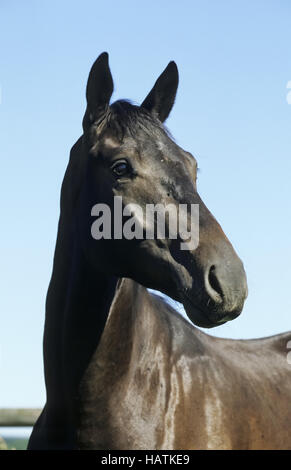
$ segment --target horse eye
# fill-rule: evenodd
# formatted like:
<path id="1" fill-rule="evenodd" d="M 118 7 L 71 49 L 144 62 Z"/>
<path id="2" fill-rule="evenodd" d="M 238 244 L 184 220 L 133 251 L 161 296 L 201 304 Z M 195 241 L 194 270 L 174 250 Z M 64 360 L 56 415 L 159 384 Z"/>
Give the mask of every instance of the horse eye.
<path id="1" fill-rule="evenodd" d="M 128 173 L 130 168 L 127 162 L 125 161 L 121 161 L 116 163 L 111 167 L 111 169 L 114 175 L 119 177 L 122 176 L 123 176 Z"/>

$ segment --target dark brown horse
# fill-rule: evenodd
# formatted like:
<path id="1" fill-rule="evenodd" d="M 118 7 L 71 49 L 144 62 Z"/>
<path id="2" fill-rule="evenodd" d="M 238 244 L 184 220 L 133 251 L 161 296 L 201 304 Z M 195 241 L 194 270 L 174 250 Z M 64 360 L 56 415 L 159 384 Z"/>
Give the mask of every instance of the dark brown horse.
<path id="1" fill-rule="evenodd" d="M 200 199 L 196 186 L 196 159 L 175 144 L 163 125 L 174 103 L 178 82 L 178 72 L 174 61 L 168 65 L 140 107 L 124 101 L 109 104 L 114 86 L 108 64 L 106 52 L 97 59 L 90 72 L 87 88 L 87 108 L 83 122 L 84 134 L 73 147 L 62 188 L 61 211 L 52 277 L 47 296 L 44 341 L 44 359 L 47 402 L 30 438 L 29 449 L 220 449 L 291 448 L 289 429 L 291 418 L 291 371 L 286 359 L 286 344 L 291 337 L 289 333 L 265 339 L 245 341 L 218 339 L 205 334 L 182 318 L 163 299 L 148 292 L 146 288 L 158 290 L 183 304 L 190 320 L 196 325 L 211 328 L 240 315 L 247 293 L 246 278 L 242 263 L 217 222 Z M 148 204 L 199 205 L 199 246 L 192 250 L 182 250 L 179 239 L 153 237 L 149 238 L 104 237 L 97 240 L 92 237 L 92 207 L 97 203 L 103 203 L 113 210 L 115 196 L 121 197 L 124 204 L 135 203 L 143 208 Z"/>

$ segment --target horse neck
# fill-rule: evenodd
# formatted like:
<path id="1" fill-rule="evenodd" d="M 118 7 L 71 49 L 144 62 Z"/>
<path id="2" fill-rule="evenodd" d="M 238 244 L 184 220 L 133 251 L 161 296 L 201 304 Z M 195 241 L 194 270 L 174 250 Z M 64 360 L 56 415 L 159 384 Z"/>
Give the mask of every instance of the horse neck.
<path id="1" fill-rule="evenodd" d="M 100 273 L 94 271 L 85 263 L 77 242 L 72 248 L 70 263 L 62 258 L 57 260 L 61 269 L 56 269 L 51 281 L 47 297 L 44 348 L 47 389 L 54 394 L 72 395 L 76 392 L 79 381 L 92 353 L 96 349 L 105 325 L 111 302 L 113 298 L 117 279 L 112 277 L 107 277 Z"/>
<path id="2" fill-rule="evenodd" d="M 48 291 L 46 303 L 46 314 L 44 336 L 44 364 L 47 395 L 47 405 L 53 408 L 62 406 L 73 401 L 77 396 L 78 385 L 91 356 L 95 350 L 102 334 L 112 300 L 114 295 L 117 279 L 111 276 L 107 276 L 100 272 L 93 270 L 85 260 L 81 249 L 75 224 L 75 212 L 83 180 L 84 166 L 81 156 L 82 139 L 80 138 L 71 150 L 70 159 L 63 182 L 61 194 L 61 209 L 52 275 Z"/>

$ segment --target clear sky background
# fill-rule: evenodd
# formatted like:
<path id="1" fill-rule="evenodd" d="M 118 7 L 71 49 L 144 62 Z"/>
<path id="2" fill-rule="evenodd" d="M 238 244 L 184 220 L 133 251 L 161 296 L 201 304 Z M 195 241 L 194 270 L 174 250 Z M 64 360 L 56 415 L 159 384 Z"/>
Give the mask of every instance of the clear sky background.
<path id="1" fill-rule="evenodd" d="M 115 87 L 113 99 L 128 98 L 140 103 L 170 60 L 176 60 L 180 74 L 180 83 L 176 103 L 167 124 L 178 144 L 196 156 L 200 167 L 198 189 L 204 201 L 220 223 L 244 262 L 248 278 L 249 296 L 242 315 L 233 322 L 210 331 L 212 335 L 236 338 L 251 338 L 271 335 L 291 329 L 291 251 L 290 247 L 291 115 L 287 85 L 291 78 L 291 0 L 148 0 L 144 2 L 128 0 L 107 2 L 95 0 L 70 1 L 0 0 L 0 76 L 1 94 L 0 117 L 1 192 L 0 297 L 0 406 L 42 406 L 45 400 L 42 360 L 42 342 L 45 297 L 51 273 L 59 212 L 59 191 L 71 147 L 81 134 L 81 123 L 85 106 L 85 88 L 90 66 L 101 52 L 108 51 Z"/>

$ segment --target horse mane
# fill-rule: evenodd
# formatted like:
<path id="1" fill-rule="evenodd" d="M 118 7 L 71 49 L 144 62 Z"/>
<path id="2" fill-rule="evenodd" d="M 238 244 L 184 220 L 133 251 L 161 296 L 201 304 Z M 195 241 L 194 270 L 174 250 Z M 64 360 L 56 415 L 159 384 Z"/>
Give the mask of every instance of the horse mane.
<path id="1" fill-rule="evenodd" d="M 108 107 L 106 114 L 102 122 L 102 132 L 109 128 L 115 135 L 121 142 L 126 134 L 134 138 L 141 130 L 152 137 L 158 137 L 162 131 L 172 138 L 168 130 L 157 117 L 142 107 L 134 104 L 130 100 L 117 100 Z"/>

